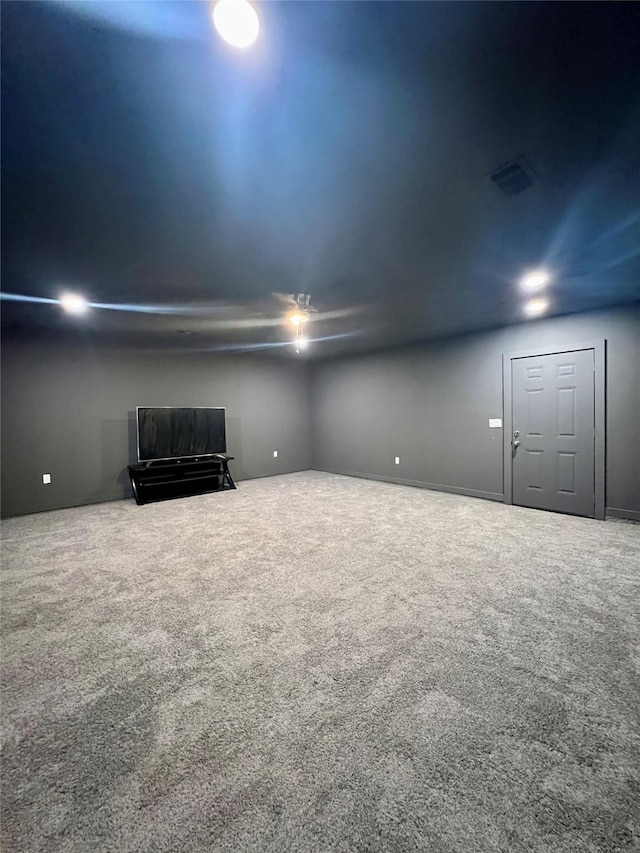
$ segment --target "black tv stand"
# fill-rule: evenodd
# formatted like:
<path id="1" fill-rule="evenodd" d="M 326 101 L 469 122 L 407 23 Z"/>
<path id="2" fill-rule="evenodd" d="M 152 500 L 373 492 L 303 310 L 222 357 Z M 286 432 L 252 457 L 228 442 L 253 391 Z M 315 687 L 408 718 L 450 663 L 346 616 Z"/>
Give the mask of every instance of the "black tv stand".
<path id="1" fill-rule="evenodd" d="M 175 498 L 204 494 L 221 490 L 235 489 L 236 486 L 229 471 L 228 464 L 234 457 L 222 453 L 201 457 L 191 457 L 183 459 L 156 460 L 129 465 L 128 469 L 135 499 L 138 505 Z"/>

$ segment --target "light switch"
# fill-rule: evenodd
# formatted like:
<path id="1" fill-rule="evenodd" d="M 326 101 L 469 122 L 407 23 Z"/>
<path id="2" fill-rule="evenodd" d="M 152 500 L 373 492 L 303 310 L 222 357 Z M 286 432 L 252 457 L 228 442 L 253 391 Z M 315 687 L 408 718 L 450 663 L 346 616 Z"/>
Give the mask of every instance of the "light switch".
<path id="1" fill-rule="evenodd" d="M 490 419 L 489 420 L 489 428 L 501 428 L 502 426 L 502 419 L 500 418 L 492 418 Z"/>
<path id="2" fill-rule="evenodd" d="M 401 457 L 397 456 L 395 458 L 395 463 L 396 465 L 400 464 L 400 458 Z"/>
<path id="3" fill-rule="evenodd" d="M 51 482 L 51 474 L 49 473 L 44 473 L 42 476 L 42 480 L 43 484 L 50 484 Z"/>
<path id="4" fill-rule="evenodd" d="M 273 452 L 273 457 L 276 458 L 278 457 L 278 452 L 279 451 L 275 450 Z"/>

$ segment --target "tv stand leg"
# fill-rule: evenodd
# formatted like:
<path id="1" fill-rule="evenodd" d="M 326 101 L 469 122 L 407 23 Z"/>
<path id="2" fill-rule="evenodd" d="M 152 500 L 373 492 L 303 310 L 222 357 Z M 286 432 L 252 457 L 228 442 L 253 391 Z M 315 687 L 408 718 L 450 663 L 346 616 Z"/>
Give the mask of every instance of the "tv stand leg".
<path id="1" fill-rule="evenodd" d="M 141 499 L 138 488 L 135 475 L 130 472 L 130 480 L 133 492 L 134 497 L 137 505 L 143 505 L 144 502 Z"/>
<path id="2" fill-rule="evenodd" d="M 223 488 L 225 483 L 231 489 L 235 489 L 237 488 L 233 480 L 229 470 L 227 461 L 225 461 L 223 465 Z"/>

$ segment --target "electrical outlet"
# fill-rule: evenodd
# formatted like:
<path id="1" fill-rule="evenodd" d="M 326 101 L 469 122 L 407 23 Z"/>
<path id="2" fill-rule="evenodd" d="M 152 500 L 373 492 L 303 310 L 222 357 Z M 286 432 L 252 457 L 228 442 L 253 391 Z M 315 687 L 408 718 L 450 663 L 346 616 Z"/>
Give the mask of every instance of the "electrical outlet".
<path id="1" fill-rule="evenodd" d="M 273 457 L 276 458 L 278 457 L 278 452 L 279 451 L 275 450 L 273 452 Z"/>
<path id="2" fill-rule="evenodd" d="M 42 476 L 42 480 L 43 484 L 50 484 L 51 482 L 51 474 L 49 473 L 44 473 Z"/>
<path id="3" fill-rule="evenodd" d="M 400 464 L 400 458 L 401 457 L 397 456 L 395 458 L 395 464 L 398 465 Z"/>

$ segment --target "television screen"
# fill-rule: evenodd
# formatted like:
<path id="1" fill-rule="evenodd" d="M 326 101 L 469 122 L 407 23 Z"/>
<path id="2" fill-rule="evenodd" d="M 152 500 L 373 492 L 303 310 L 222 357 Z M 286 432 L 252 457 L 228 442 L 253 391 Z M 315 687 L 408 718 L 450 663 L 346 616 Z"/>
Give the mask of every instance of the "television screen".
<path id="1" fill-rule="evenodd" d="M 137 416 L 138 458 L 140 462 L 146 461 L 187 457 L 194 457 L 226 452 L 225 409 L 204 407 L 193 408 L 153 407 L 137 407 Z"/>

